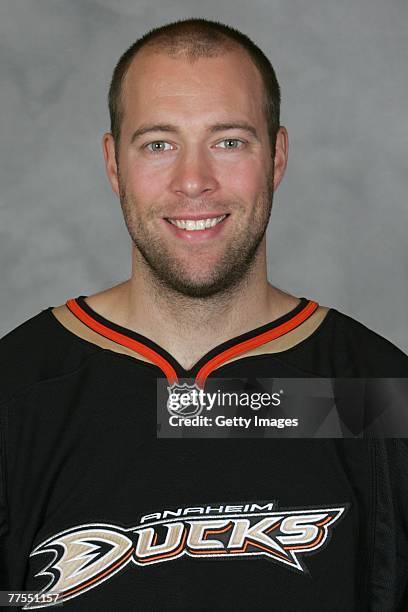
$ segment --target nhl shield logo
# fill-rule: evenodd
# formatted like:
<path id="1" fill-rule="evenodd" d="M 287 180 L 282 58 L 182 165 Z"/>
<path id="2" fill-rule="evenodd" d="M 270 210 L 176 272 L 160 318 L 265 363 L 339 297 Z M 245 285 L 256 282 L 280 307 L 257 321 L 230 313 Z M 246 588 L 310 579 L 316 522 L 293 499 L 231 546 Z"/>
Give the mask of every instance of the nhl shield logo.
<path id="1" fill-rule="evenodd" d="M 167 402 L 167 409 L 170 414 L 183 418 L 189 418 L 200 415 L 204 407 L 203 398 L 202 396 L 203 392 L 196 383 L 192 384 L 185 383 L 181 384 L 177 383 L 173 383 L 170 387 L 167 387 L 169 395 Z"/>

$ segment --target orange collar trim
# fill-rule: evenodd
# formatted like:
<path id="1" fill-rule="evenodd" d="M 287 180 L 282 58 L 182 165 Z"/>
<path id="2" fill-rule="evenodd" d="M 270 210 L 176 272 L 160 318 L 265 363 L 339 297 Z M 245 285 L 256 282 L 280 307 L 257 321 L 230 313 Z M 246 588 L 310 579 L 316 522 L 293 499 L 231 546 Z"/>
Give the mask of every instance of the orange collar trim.
<path id="1" fill-rule="evenodd" d="M 199 371 L 196 377 L 196 382 L 202 389 L 206 380 L 210 373 L 216 368 L 229 359 L 256 347 L 260 346 L 285 334 L 297 327 L 312 315 L 319 306 L 317 302 L 310 300 L 301 311 L 288 321 L 272 329 L 267 331 L 227 349 L 208 361 Z"/>
<path id="2" fill-rule="evenodd" d="M 302 310 L 289 320 L 274 328 L 239 343 L 223 351 L 211 359 L 201 367 L 196 376 L 195 381 L 199 387 L 203 389 L 207 378 L 215 369 L 230 359 L 273 340 L 289 332 L 307 320 L 318 308 L 320 304 L 310 299 Z M 158 352 L 142 343 L 101 323 L 88 314 L 77 302 L 75 298 L 67 299 L 66 305 L 73 314 L 87 326 L 99 334 L 115 342 L 132 350 L 148 359 L 160 368 L 165 375 L 170 385 L 179 382 L 177 373 L 173 366 Z"/>

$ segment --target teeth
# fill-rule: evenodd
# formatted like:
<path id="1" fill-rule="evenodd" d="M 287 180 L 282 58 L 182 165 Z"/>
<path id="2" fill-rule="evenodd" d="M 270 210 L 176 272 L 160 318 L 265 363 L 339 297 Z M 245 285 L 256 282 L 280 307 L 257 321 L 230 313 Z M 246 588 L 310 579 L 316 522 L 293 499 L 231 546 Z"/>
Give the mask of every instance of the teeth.
<path id="1" fill-rule="evenodd" d="M 198 230 L 202 230 L 213 227 L 221 221 L 227 216 L 225 214 L 219 217 L 206 219 L 192 220 L 176 220 L 168 219 L 171 223 L 179 228 L 191 231 Z"/>

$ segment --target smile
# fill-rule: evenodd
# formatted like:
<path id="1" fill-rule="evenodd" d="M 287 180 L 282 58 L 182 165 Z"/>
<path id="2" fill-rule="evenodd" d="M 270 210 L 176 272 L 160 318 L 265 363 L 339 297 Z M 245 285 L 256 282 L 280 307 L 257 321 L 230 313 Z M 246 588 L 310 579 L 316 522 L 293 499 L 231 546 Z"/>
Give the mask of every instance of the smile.
<path id="1" fill-rule="evenodd" d="M 177 228 L 190 231 L 203 230 L 209 229 L 214 227 L 226 218 L 228 216 L 225 214 L 218 217 L 198 219 L 193 220 L 191 219 L 173 219 L 169 218 L 166 220 L 177 227 Z"/>

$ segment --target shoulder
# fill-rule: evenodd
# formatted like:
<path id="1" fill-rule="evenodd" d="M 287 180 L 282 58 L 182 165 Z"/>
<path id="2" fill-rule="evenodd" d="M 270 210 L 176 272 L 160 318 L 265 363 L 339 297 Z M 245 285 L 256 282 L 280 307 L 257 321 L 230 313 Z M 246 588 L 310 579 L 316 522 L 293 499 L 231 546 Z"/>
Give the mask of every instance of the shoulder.
<path id="1" fill-rule="evenodd" d="M 371 329 L 361 322 L 351 317 L 334 309 L 334 324 L 337 329 L 337 337 L 351 358 L 354 358 L 356 362 L 360 362 L 369 369 L 372 376 L 388 376 L 393 377 L 404 376 L 408 376 L 408 356 L 399 348 L 387 339 Z"/>
<path id="2" fill-rule="evenodd" d="M 0 339 L 0 370 L 1 374 L 0 393 L 0 404 L 30 387 L 38 382 L 57 377 L 74 370 L 79 367 L 87 356 L 100 349 L 88 343 L 84 342 L 66 330 L 58 321 L 52 312 L 55 307 L 49 306 L 26 320 Z"/>
<path id="3" fill-rule="evenodd" d="M 324 317 L 320 317 L 318 325 L 313 327 L 303 340 L 286 352 L 282 353 L 281 358 L 298 369 L 323 377 L 408 378 L 408 357 L 403 351 L 390 341 L 368 327 L 363 323 L 336 309 L 324 307 Z"/>
<path id="4" fill-rule="evenodd" d="M 326 334 L 331 352 L 337 352 L 337 361 L 342 364 L 340 368 L 352 376 L 390 377 L 408 377 L 408 357 L 403 351 L 390 341 L 361 322 L 334 308 L 330 308 L 328 317 Z"/>

